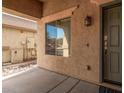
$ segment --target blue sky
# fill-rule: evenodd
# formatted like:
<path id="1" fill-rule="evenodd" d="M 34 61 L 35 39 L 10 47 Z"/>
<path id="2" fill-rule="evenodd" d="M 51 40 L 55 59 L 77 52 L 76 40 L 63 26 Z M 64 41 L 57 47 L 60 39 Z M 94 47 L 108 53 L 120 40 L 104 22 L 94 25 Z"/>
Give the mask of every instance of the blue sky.
<path id="1" fill-rule="evenodd" d="M 64 36 L 64 30 L 62 28 L 54 27 L 56 26 L 47 25 L 47 29 L 48 35 L 52 38 L 57 38 L 55 37 L 59 38 L 63 38 Z"/>

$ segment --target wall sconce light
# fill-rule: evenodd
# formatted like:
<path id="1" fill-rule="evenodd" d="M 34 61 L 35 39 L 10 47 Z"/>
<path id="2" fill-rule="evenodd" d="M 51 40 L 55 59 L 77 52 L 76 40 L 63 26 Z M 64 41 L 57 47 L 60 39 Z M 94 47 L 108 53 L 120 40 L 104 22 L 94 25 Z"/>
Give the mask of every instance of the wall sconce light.
<path id="1" fill-rule="evenodd" d="M 92 20 L 91 16 L 86 16 L 86 18 L 84 20 L 84 25 L 87 26 L 91 26 L 91 22 Z"/>

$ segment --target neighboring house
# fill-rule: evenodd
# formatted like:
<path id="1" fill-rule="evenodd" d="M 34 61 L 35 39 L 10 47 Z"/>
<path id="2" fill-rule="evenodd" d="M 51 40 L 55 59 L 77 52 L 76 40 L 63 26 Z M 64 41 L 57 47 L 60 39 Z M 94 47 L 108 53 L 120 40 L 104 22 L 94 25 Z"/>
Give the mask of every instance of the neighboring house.
<path id="1" fill-rule="evenodd" d="M 13 21 L 12 18 L 14 19 L 14 17 L 10 17 L 8 14 L 8 16 L 4 14 L 3 13 L 4 22 L 3 20 L 2 31 L 3 29 L 2 34 L 2 48 L 3 46 L 2 51 L 3 49 L 2 56 L 2 60 L 3 64 L 6 63 L 17 63 L 29 60 L 36 59 L 36 30 L 29 27 L 30 28 L 26 28 L 22 26 L 23 24 L 21 23 L 20 27 L 15 24 L 16 25 L 12 24 L 11 25 L 9 24 L 5 24 L 5 21 L 8 20 L 12 23 L 11 20 Z M 16 18 L 16 22 L 17 20 L 19 24 L 19 21 L 23 21 L 22 19 Z M 7 17 L 9 16 L 10 18 Z"/>

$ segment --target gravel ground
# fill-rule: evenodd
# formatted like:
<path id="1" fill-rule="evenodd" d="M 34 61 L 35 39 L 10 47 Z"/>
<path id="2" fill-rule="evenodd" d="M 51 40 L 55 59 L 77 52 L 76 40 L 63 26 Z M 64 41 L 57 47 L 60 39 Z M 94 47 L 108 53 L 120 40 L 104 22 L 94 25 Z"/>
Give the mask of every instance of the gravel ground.
<path id="1" fill-rule="evenodd" d="M 15 73 L 22 72 L 20 71 L 25 71 L 32 68 L 36 66 L 36 60 L 32 60 L 34 61 L 23 62 L 25 63 L 14 64 L 5 66 L 2 67 L 2 75 L 3 77 L 11 75 Z"/>

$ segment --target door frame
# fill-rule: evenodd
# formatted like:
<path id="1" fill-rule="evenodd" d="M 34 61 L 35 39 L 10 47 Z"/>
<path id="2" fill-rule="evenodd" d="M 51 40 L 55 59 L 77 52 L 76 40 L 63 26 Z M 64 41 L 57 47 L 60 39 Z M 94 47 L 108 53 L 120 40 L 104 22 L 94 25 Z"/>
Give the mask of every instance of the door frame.
<path id="1" fill-rule="evenodd" d="M 100 56 L 99 60 L 100 58 L 99 62 L 100 60 L 100 66 L 99 64 L 100 70 L 99 74 L 100 78 L 99 80 L 101 83 L 104 82 L 118 85 L 122 85 L 122 83 L 120 83 L 112 81 L 105 81 L 104 78 L 104 53 L 103 55 L 104 51 L 103 53 L 104 49 L 104 43 L 103 45 L 104 41 L 104 35 L 103 37 L 104 33 L 104 28 L 103 30 L 104 24 L 104 20 L 103 16 L 104 18 L 103 13 L 104 9 L 107 8 L 115 7 L 117 5 L 122 5 L 122 0 L 117 0 L 113 1 L 100 5 L 100 38 L 99 36 L 100 39 L 100 43 L 99 41 L 100 47 L 100 54 L 99 52 Z"/>

